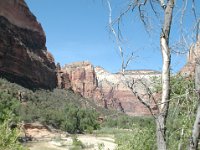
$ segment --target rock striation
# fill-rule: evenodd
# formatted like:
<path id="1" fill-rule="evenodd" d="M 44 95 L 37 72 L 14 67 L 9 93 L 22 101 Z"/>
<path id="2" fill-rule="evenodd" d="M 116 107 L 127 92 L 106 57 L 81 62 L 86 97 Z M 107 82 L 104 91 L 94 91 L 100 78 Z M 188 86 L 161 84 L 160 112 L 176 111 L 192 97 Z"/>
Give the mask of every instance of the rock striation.
<path id="1" fill-rule="evenodd" d="M 58 70 L 58 87 L 66 89 L 71 89 L 77 93 L 81 94 L 82 96 L 86 98 L 90 98 L 93 97 L 93 92 L 97 87 L 98 86 L 97 83 L 95 71 L 93 65 L 88 62 L 78 62 L 67 65 L 65 65 L 62 69 Z"/>
<path id="2" fill-rule="evenodd" d="M 0 0 L 0 75 L 8 79 L 13 82 L 16 82 L 26 87 L 33 88 L 52 88 L 56 87 L 56 76 L 54 59 L 52 55 L 47 51 L 46 45 L 46 39 L 45 34 L 41 26 L 37 21 L 36 18 L 30 11 L 24 0 Z"/>
<path id="3" fill-rule="evenodd" d="M 145 100 L 145 102 L 149 103 L 154 110 L 156 111 L 155 104 L 151 98 L 149 98 L 147 93 L 146 88 L 151 88 L 152 82 L 153 82 L 152 78 L 155 77 L 160 77 L 160 72 L 150 70 L 146 70 L 126 71 L 123 76 L 121 73 L 119 73 L 113 74 L 106 71 L 102 68 L 100 67 L 96 67 L 95 69 L 96 75 L 97 73 L 98 86 L 101 90 L 101 93 L 103 93 L 103 100 L 107 102 L 105 106 L 109 108 L 113 108 L 126 113 L 127 114 L 135 116 L 144 115 L 149 115 L 150 113 L 148 109 L 141 103 L 133 92 L 137 92 L 137 94 Z M 131 90 L 131 84 L 133 85 Z M 159 98 L 158 95 L 157 98 Z"/>
<path id="4" fill-rule="evenodd" d="M 87 62 L 78 62 L 66 65 L 62 68 L 58 69 L 58 87 L 66 89 L 71 89 L 75 92 L 80 94 L 84 97 L 93 99 L 97 105 L 101 106 L 108 109 L 114 109 L 125 113 L 131 115 L 148 115 L 149 112 L 133 93 L 131 89 L 127 85 L 127 83 L 131 83 L 134 79 L 135 84 L 134 90 L 138 92 L 145 99 L 147 99 L 147 103 L 152 104 L 152 109 L 154 106 L 152 100 L 149 100 L 149 98 L 145 97 L 146 92 L 145 88 L 141 82 L 150 87 L 151 83 L 151 77 L 160 76 L 160 73 L 155 71 L 150 70 L 128 71 L 123 76 L 121 73 L 113 74 L 108 72 L 100 67 L 94 67 L 91 63 Z"/>

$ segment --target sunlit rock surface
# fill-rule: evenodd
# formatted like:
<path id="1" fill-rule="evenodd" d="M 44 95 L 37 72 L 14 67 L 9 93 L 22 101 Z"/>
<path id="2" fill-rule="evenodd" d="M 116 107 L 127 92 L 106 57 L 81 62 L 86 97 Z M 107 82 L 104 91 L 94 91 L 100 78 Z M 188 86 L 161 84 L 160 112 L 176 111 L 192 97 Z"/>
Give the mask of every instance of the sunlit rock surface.
<path id="1" fill-rule="evenodd" d="M 160 77 L 160 73 L 155 71 L 149 70 L 126 71 L 124 76 L 120 73 L 112 74 L 100 67 L 94 67 L 91 63 L 87 62 L 77 62 L 65 66 L 61 68 L 58 74 L 58 80 L 59 82 L 58 87 L 68 89 L 72 89 L 74 92 L 79 93 L 84 97 L 94 99 L 96 104 L 109 109 L 114 109 L 126 113 L 130 115 L 148 115 L 149 111 L 145 107 L 137 98 L 133 93 L 131 89 L 127 85 L 128 83 L 132 83 L 133 79 L 135 83 L 134 86 L 134 91 L 137 91 L 144 100 L 151 105 L 154 110 L 154 104 L 152 100 L 147 97 L 145 88 L 143 84 L 147 85 L 147 87 L 151 87 L 153 77 Z"/>
<path id="2" fill-rule="evenodd" d="M 180 70 L 180 74 L 187 77 L 192 76 L 194 76 L 196 63 L 196 59 L 199 58 L 200 58 L 200 37 L 199 35 L 198 41 L 190 47 L 190 49 L 188 53 L 187 62 L 185 66 Z"/>

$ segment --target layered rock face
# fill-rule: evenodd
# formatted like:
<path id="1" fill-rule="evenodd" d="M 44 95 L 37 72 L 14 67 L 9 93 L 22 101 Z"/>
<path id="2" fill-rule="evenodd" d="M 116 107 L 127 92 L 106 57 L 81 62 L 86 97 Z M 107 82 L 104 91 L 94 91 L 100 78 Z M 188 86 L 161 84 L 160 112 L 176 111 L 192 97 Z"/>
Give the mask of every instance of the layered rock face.
<path id="1" fill-rule="evenodd" d="M 96 66 L 95 71 L 97 75 L 98 85 L 102 92 L 104 97 L 102 98 L 107 102 L 106 106 L 109 108 L 114 108 L 121 111 L 126 113 L 127 114 L 135 116 L 142 115 L 148 115 L 151 113 L 146 108 L 138 99 L 134 93 L 135 92 L 141 97 L 142 97 L 145 102 L 151 105 L 152 109 L 156 109 L 152 98 L 149 98 L 147 92 L 147 87 L 151 89 L 152 81 L 151 77 L 160 77 L 160 73 L 155 71 L 147 70 L 130 71 L 126 71 L 124 75 L 120 73 L 114 74 L 112 74 L 106 71 L 102 68 L 101 67 L 97 67 Z"/>
<path id="2" fill-rule="evenodd" d="M 93 96 L 93 90 L 94 92 L 97 87 L 97 83 L 96 76 L 94 69 L 94 67 L 88 62 L 79 62 L 75 63 L 67 65 L 59 71 L 58 72 L 58 87 L 64 88 L 67 89 L 71 89 L 77 93 L 80 93 L 83 97 L 88 98 L 94 97 Z"/>
<path id="3" fill-rule="evenodd" d="M 187 62 L 185 66 L 180 70 L 180 74 L 187 77 L 190 76 L 194 76 L 196 63 L 196 59 L 199 58 L 200 58 L 200 37 L 199 37 L 197 42 L 194 45 L 193 43 L 188 53 Z"/>
<path id="4" fill-rule="evenodd" d="M 138 92 L 146 101 L 147 103 L 152 104 L 152 109 L 154 106 L 152 100 L 146 97 L 146 90 L 143 84 L 150 86 L 151 82 L 150 78 L 156 76 L 160 76 L 160 72 L 150 71 L 127 71 L 124 76 L 120 73 L 116 74 L 109 73 L 100 67 L 95 67 L 88 62 L 79 62 L 67 65 L 58 71 L 58 87 L 68 89 L 72 89 L 74 92 L 79 93 L 84 97 L 94 99 L 96 104 L 105 108 L 118 110 L 127 114 L 132 115 L 148 115 L 149 112 L 133 93 L 133 92 L 129 87 L 128 89 L 127 83 L 132 83 L 133 79 L 135 83 L 134 86 L 134 90 Z M 142 85 L 141 82 L 139 82 L 142 81 Z"/>
<path id="5" fill-rule="evenodd" d="M 7 78 L 11 81 L 21 84 L 26 87 L 33 88 L 52 88 L 56 87 L 56 77 L 54 59 L 52 55 L 48 52 L 45 45 L 46 41 L 45 34 L 41 26 L 37 21 L 35 16 L 31 13 L 24 0 L 1 0 L 0 3 L 0 75 Z"/>

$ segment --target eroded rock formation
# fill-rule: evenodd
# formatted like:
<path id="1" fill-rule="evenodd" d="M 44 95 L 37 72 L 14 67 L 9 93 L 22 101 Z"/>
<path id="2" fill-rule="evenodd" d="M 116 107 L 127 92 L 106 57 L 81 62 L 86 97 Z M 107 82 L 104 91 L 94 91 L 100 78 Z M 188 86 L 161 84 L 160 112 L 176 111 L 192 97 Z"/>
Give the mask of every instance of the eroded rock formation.
<path id="1" fill-rule="evenodd" d="M 146 89 L 145 85 L 149 88 L 151 87 L 152 83 L 151 77 L 159 77 L 160 73 L 155 71 L 149 70 L 128 71 L 127 70 L 123 76 L 121 73 L 113 74 L 106 71 L 102 68 L 100 67 L 96 67 L 95 69 L 96 75 L 97 73 L 98 86 L 101 90 L 101 93 L 103 93 L 103 99 L 106 100 L 107 106 L 109 108 L 114 108 L 127 114 L 132 115 L 147 115 L 150 113 L 146 108 L 138 99 L 133 93 L 133 92 L 128 85 L 129 83 L 129 85 L 134 82 L 133 90 L 139 94 L 144 100 L 152 106 L 152 109 L 156 109 L 154 103 L 150 97 L 149 99 Z"/>
<path id="2" fill-rule="evenodd" d="M 150 87 L 151 83 L 150 76 L 160 76 L 160 73 L 153 71 L 127 71 L 124 76 L 120 73 L 114 74 L 110 73 L 99 67 L 95 67 L 88 62 L 79 62 L 67 65 L 61 69 L 58 65 L 56 69 L 53 56 L 48 52 L 46 46 L 45 47 L 46 39 L 45 34 L 41 26 L 37 21 L 35 16 L 30 11 L 24 0 L 0 0 L 0 76 L 5 77 L 11 81 L 16 82 L 26 87 L 33 88 L 55 88 L 57 86 L 63 89 L 70 89 L 77 93 L 79 93 L 84 97 L 94 99 L 96 104 L 109 109 L 115 109 L 131 115 L 144 115 L 149 114 L 149 111 L 140 103 L 131 90 L 127 87 L 127 83 L 135 82 L 134 89 L 135 90 L 142 95 L 145 95 L 145 89 L 142 83 Z M 153 104 L 152 102 L 146 102 Z"/>
<path id="3" fill-rule="evenodd" d="M 87 62 L 79 62 L 67 65 L 58 71 L 58 87 L 67 89 L 71 88 L 74 92 L 79 93 L 84 97 L 94 99 L 96 104 L 109 109 L 113 109 L 121 111 L 131 115 L 146 115 L 150 112 L 145 108 L 143 104 L 140 103 L 128 86 L 127 88 L 127 83 L 131 83 L 135 79 L 135 90 L 142 95 L 146 92 L 143 86 L 138 81 L 142 80 L 142 82 L 149 86 L 151 85 L 150 78 L 156 76 L 160 76 L 160 72 L 150 71 L 127 71 L 124 76 L 120 73 L 116 74 L 109 73 L 100 67 L 94 67 L 91 63 Z M 152 102 L 147 102 L 152 104 Z"/>
<path id="4" fill-rule="evenodd" d="M 94 67 L 88 62 L 76 62 L 78 63 L 68 64 L 70 65 L 65 65 L 65 67 L 58 71 L 58 87 L 61 87 L 66 89 L 70 89 L 70 88 L 77 93 L 80 93 L 83 97 L 87 98 L 91 98 L 93 95 L 93 91 L 97 88 L 97 84 L 96 75 L 94 69 Z"/>
<path id="5" fill-rule="evenodd" d="M 26 87 L 33 88 L 38 88 L 36 87 L 45 88 L 54 88 L 56 85 L 56 79 L 55 66 L 53 57 L 47 50 L 45 45 L 46 41 L 45 34 L 41 26 L 37 21 L 36 18 L 30 11 L 24 0 L 0 0 L 0 76 L 5 77 L 11 81 L 21 84 Z"/>
<path id="6" fill-rule="evenodd" d="M 191 46 L 189 51 L 188 53 L 187 62 L 185 66 L 181 69 L 180 74 L 187 77 L 192 76 L 194 76 L 195 71 L 196 59 L 199 58 L 200 58 L 200 37 L 199 37 L 197 42 Z"/>

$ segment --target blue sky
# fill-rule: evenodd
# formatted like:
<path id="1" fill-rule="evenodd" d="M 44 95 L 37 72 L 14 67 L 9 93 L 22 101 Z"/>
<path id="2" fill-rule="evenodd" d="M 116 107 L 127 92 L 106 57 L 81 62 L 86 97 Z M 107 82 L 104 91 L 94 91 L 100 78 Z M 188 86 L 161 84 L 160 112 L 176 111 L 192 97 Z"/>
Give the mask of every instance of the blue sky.
<path id="1" fill-rule="evenodd" d="M 37 18 L 37 19 L 41 24 L 46 34 L 47 42 L 47 49 L 53 54 L 56 61 L 61 63 L 62 65 L 78 61 L 89 61 L 96 66 L 101 66 L 111 72 L 117 72 L 120 70 L 121 64 L 120 56 L 112 35 L 109 31 L 108 24 L 108 9 L 105 3 L 101 0 L 30 0 L 26 0 L 27 3 L 30 9 Z M 133 13 L 128 13 L 124 18 L 121 25 L 122 32 L 124 36 L 123 45 L 126 50 L 127 55 L 133 51 L 137 57 L 129 66 L 128 69 L 148 69 L 161 70 L 162 64 L 162 59 L 159 47 L 159 34 L 161 26 L 155 27 L 151 30 L 151 35 L 149 36 L 144 29 L 143 25 L 141 23 L 137 14 Z M 113 9 L 113 13 L 114 19 L 122 11 L 126 8 L 127 4 L 122 0 L 115 1 L 113 0 L 111 2 Z M 185 55 L 178 56 L 173 54 L 172 69 L 175 71 L 179 70 L 185 63 Z M 175 31 L 174 33 L 174 42 L 177 38 Z M 176 32 L 178 27 L 175 26 L 175 30 Z"/>

